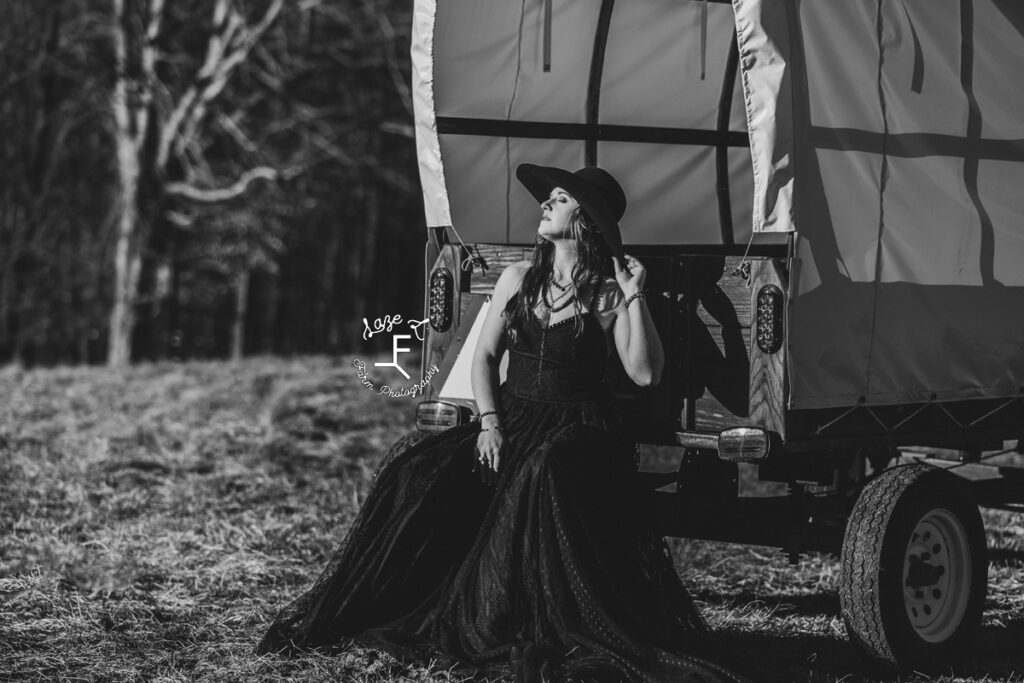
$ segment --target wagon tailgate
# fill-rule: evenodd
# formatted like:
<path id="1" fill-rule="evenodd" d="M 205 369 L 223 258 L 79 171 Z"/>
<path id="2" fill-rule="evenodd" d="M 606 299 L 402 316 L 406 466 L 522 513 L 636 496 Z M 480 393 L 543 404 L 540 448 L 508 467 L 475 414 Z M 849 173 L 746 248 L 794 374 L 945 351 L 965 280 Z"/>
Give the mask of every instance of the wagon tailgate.
<path id="1" fill-rule="evenodd" d="M 689 431 L 718 432 L 725 428 L 745 423 L 749 413 L 750 294 L 746 280 L 738 271 L 741 261 L 739 257 L 712 256 L 682 256 L 676 258 L 677 300 L 676 317 L 682 322 L 677 339 L 673 383 L 683 402 L 680 416 L 683 427 Z"/>
<path id="2" fill-rule="evenodd" d="M 683 323 L 677 339 L 673 380 L 683 400 L 681 422 L 685 430 L 712 433 L 736 426 L 755 425 L 782 433 L 782 408 L 784 400 L 784 349 L 769 354 L 762 351 L 750 340 L 755 331 L 753 304 L 759 289 L 766 284 L 776 284 L 785 292 L 778 263 L 768 258 L 750 257 L 746 269 L 741 256 L 679 256 L 676 264 L 679 298 L 676 314 Z"/>
<path id="3" fill-rule="evenodd" d="M 751 359 L 751 287 L 739 269 L 742 259 L 736 256 L 693 255 L 647 256 L 637 253 L 647 268 L 648 306 L 665 348 L 666 368 L 660 385 L 640 389 L 627 378 L 616 353 L 610 357 L 607 379 L 631 425 L 648 437 L 669 439 L 672 429 L 711 433 L 733 426 L 771 423 L 780 389 L 766 381 L 781 375 L 779 368 L 765 367 L 766 357 L 755 348 Z M 478 244 L 474 246 L 488 267 L 464 275 L 456 298 L 453 324 L 445 333 L 430 332 L 425 358 L 427 367 L 432 362 L 439 366 L 432 392 L 437 398 L 457 363 L 462 367 L 473 351 L 463 347 L 484 302 L 488 299 L 503 268 L 532 255 L 532 248 Z M 458 273 L 459 252 L 453 245 L 445 245 L 437 264 Z M 773 272 L 767 259 L 751 258 L 752 278 L 756 284 Z"/>

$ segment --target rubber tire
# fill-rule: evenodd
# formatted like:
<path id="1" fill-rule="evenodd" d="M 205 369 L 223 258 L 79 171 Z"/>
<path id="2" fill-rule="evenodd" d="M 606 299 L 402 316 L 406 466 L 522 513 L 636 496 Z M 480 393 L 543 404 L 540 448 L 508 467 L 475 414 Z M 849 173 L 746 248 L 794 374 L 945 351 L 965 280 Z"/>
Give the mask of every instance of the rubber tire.
<path id="1" fill-rule="evenodd" d="M 875 664 L 902 672 L 948 670 L 950 665 L 964 658 L 980 624 L 987 590 L 987 549 L 983 522 L 977 505 L 967 486 L 953 474 L 923 463 L 885 470 L 864 488 L 854 506 L 846 528 L 841 556 L 839 593 L 842 615 L 850 638 Z M 927 642 L 916 633 L 907 615 L 903 600 L 903 569 L 907 545 L 919 520 L 932 509 L 949 509 L 963 527 L 971 556 L 972 580 L 962 621 L 947 640 L 937 643 Z"/>

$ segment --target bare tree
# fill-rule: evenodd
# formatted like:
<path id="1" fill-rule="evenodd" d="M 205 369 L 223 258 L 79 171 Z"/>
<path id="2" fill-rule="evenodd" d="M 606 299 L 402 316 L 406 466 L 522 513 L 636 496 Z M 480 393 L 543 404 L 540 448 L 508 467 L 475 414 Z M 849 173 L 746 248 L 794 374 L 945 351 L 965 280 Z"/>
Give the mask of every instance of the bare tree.
<path id="1" fill-rule="evenodd" d="M 407 74 L 410 12 L 407 0 L 68 0 L 60 2 L 0 1 L 0 363 L 14 358 L 26 365 L 103 360 L 116 366 L 138 358 L 240 355 L 243 350 L 294 352 L 339 351 L 359 342 L 349 328 L 361 313 L 409 302 L 418 273 L 406 267 L 418 257 L 412 228 L 420 223 Z"/>
<path id="2" fill-rule="evenodd" d="M 251 167 L 226 183 L 219 183 L 206 160 L 200 139 L 211 108 L 225 90 L 228 82 L 281 12 L 285 0 L 271 0 L 257 18 L 251 21 L 229 0 L 213 0 L 212 20 L 201 63 L 190 77 L 174 84 L 158 67 L 163 56 L 159 46 L 167 12 L 164 0 L 111 0 L 114 20 L 112 29 L 116 74 L 111 104 L 115 129 L 119 191 L 117 233 L 114 261 L 114 289 L 110 320 L 108 365 L 121 366 L 128 364 L 142 264 L 142 249 L 148 228 L 161 219 L 164 200 L 176 197 L 197 201 L 224 201 L 243 194 L 255 179 L 274 179 L 279 172 L 270 166 Z"/>

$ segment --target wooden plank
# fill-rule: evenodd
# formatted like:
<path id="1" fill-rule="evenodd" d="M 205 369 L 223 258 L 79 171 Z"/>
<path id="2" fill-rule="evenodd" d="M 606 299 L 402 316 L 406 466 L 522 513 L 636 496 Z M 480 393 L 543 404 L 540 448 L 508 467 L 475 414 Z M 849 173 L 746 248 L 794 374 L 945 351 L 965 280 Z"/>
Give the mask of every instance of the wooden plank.
<path id="1" fill-rule="evenodd" d="M 736 256 L 716 257 L 700 257 L 702 282 L 698 283 L 699 289 L 695 292 L 699 299 L 698 314 L 702 323 L 708 327 L 734 326 L 749 327 L 751 318 L 751 302 L 746 278 L 736 274 L 743 259 Z M 752 263 L 758 259 L 747 259 Z"/>
<path id="2" fill-rule="evenodd" d="M 748 423 L 749 395 L 750 298 L 746 280 L 738 270 L 743 258 L 735 256 L 693 255 L 679 258 L 683 272 L 679 292 L 680 354 L 684 356 L 678 391 L 685 397 L 683 417 L 684 429 L 716 433 L 727 427 Z"/>
<path id="3" fill-rule="evenodd" d="M 522 260 L 532 258 L 533 250 L 520 247 L 496 244 L 481 244 L 475 244 L 474 256 L 477 250 L 483 258 L 488 267 L 482 273 L 479 268 L 475 268 L 470 284 L 470 292 L 474 294 L 491 294 L 501 273 L 509 265 Z"/>
<path id="4" fill-rule="evenodd" d="M 758 349 L 755 337 L 750 344 L 750 375 L 749 388 L 750 424 L 760 426 L 785 437 L 785 409 L 788 388 L 785 361 L 788 329 L 786 327 L 787 319 L 783 313 L 783 347 L 770 355 Z M 751 277 L 753 285 L 749 291 L 751 309 L 756 310 L 756 297 L 761 288 L 768 285 L 776 285 L 785 294 L 787 290 L 786 276 L 781 262 L 774 260 L 758 260 L 753 262 Z"/>
<path id="5" fill-rule="evenodd" d="M 695 358 L 688 384 L 689 391 L 696 393 L 696 428 L 717 431 L 729 427 L 749 424 L 750 405 L 749 398 L 750 367 L 746 354 L 750 341 L 750 328 L 724 330 L 713 328 L 704 331 L 696 330 L 691 338 L 691 350 Z M 705 339 L 703 346 L 693 342 L 699 335 Z M 722 336 L 732 340 L 726 342 Z"/>
<path id="6" fill-rule="evenodd" d="M 747 424 L 747 421 L 725 407 L 713 397 L 705 397 L 696 402 L 696 421 L 699 431 L 716 435 L 726 429 Z"/>
<path id="7" fill-rule="evenodd" d="M 446 268 L 451 272 L 454 279 L 453 319 L 449 328 L 441 333 L 429 326 L 424 353 L 424 367 L 429 367 L 435 363 L 439 369 L 435 380 L 427 385 L 424 391 L 424 400 L 433 400 L 443 384 L 454 362 L 455 354 L 448 354 L 458 335 L 464 312 L 464 306 L 470 302 L 462 300 L 469 297 L 460 297 L 460 245 L 446 244 L 442 248 L 436 261 L 427 277 L 426 297 L 429 297 L 429 280 L 432 273 L 441 268 Z"/>

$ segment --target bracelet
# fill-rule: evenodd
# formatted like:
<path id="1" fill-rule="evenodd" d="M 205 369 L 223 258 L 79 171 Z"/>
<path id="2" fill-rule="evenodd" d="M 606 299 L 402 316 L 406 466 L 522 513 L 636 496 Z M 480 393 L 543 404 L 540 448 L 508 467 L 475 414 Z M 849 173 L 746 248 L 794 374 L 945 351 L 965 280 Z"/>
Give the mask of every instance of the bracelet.
<path id="1" fill-rule="evenodd" d="M 632 295 L 625 300 L 625 306 L 628 310 L 628 307 L 633 300 L 639 298 L 646 298 L 646 290 L 640 290 Z"/>
<path id="2" fill-rule="evenodd" d="M 478 420 L 482 420 L 483 417 L 487 415 L 498 415 L 497 410 L 487 410 L 489 411 L 484 411 L 480 413 L 476 416 Z"/>
<path id="3" fill-rule="evenodd" d="M 495 425 L 490 428 L 482 428 L 479 430 L 480 432 L 491 431 L 503 431 L 501 425 Z"/>

